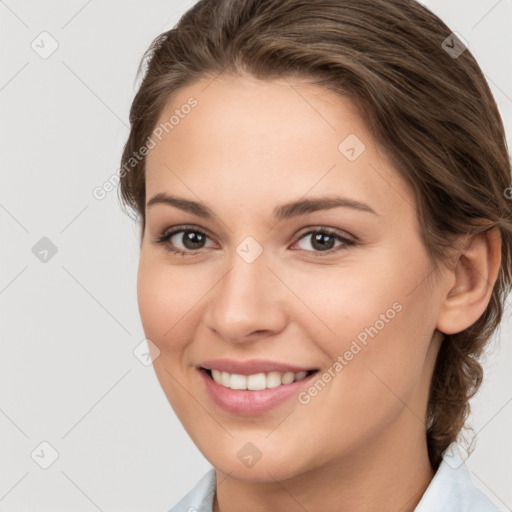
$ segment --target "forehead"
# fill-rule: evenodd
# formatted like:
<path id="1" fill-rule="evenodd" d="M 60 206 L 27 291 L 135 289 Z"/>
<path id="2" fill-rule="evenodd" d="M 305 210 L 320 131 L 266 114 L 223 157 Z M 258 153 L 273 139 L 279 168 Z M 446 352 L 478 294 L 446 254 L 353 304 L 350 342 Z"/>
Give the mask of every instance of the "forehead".
<path id="1" fill-rule="evenodd" d="M 152 137 L 156 144 L 147 157 L 146 168 L 146 198 L 161 192 L 180 193 L 196 200 L 191 194 L 207 199 L 215 189 L 218 201 L 233 201 L 233 196 L 248 204 L 275 203 L 307 195 L 317 195 L 334 192 L 366 200 L 370 198 L 376 209 L 397 209 L 397 199 L 408 195 L 405 185 L 375 142 L 358 110 L 349 99 L 320 87 L 308 84 L 305 80 L 287 79 L 268 81 L 222 75 L 216 79 L 206 78 L 182 89 L 168 102 L 159 119 L 160 134 Z"/>

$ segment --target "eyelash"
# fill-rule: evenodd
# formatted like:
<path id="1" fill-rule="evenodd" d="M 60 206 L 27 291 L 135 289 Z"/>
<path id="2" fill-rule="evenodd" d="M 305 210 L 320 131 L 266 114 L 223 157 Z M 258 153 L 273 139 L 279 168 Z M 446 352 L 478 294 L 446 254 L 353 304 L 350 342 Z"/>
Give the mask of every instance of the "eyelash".
<path id="1" fill-rule="evenodd" d="M 168 251 L 183 256 L 195 256 L 203 249 L 199 249 L 195 251 L 189 250 L 185 251 L 175 248 L 168 243 L 171 238 L 178 233 L 188 231 L 200 234 L 205 237 L 210 238 L 206 233 L 192 226 L 180 226 L 170 232 L 165 232 L 156 238 L 155 243 L 164 247 Z M 297 241 L 309 235 L 319 233 L 330 236 L 331 236 L 344 244 L 343 245 L 324 251 L 314 251 L 299 249 L 309 253 L 313 253 L 319 257 L 331 255 L 338 251 L 347 249 L 351 246 L 355 246 L 356 242 L 340 235 L 334 231 L 324 227 L 312 229 L 302 234 Z"/>

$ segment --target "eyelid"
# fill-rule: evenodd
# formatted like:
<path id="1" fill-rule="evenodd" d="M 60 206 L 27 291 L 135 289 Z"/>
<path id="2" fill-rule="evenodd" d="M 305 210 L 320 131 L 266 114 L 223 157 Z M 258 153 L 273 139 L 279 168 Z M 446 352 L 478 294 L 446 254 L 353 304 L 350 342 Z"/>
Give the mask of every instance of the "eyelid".
<path id="1" fill-rule="evenodd" d="M 324 251 L 318 251 L 303 249 L 294 249 L 308 255 L 313 255 L 315 258 L 322 257 L 336 256 L 340 252 L 352 247 L 356 247 L 359 241 L 350 235 L 341 234 L 338 229 L 325 226 L 320 226 L 318 227 L 311 227 L 305 231 L 295 236 L 296 240 L 291 247 L 293 247 L 300 243 L 301 240 L 308 236 L 318 233 L 326 235 L 338 240 L 341 244 L 337 246 Z"/>
<path id="2" fill-rule="evenodd" d="M 315 255 L 315 257 L 332 256 L 340 251 L 359 245 L 359 240 L 352 235 L 336 228 L 329 227 L 325 225 L 311 225 L 305 227 L 294 235 L 294 241 L 291 247 L 296 245 L 305 237 L 317 233 L 323 233 L 338 239 L 341 244 L 334 248 L 329 249 L 325 251 L 318 251 L 303 249 L 292 249 L 306 253 Z M 216 243 L 214 239 L 207 230 L 195 225 L 177 225 L 163 231 L 162 234 L 158 235 L 154 242 L 158 245 L 162 245 L 164 249 L 177 255 L 184 256 L 195 256 L 200 254 L 206 249 L 205 247 L 194 250 L 184 250 L 170 246 L 169 242 L 172 237 L 181 232 L 190 231 L 201 234 Z"/>
<path id="3" fill-rule="evenodd" d="M 161 234 L 157 234 L 154 240 L 154 243 L 162 245 L 165 245 L 172 237 L 178 233 L 186 231 L 190 231 L 204 235 L 210 240 L 214 241 L 214 237 L 212 237 L 208 230 L 199 227 L 194 225 L 177 225 L 170 228 L 164 230 Z M 183 251 L 181 249 L 177 249 L 176 252 L 185 252 L 192 255 L 198 253 L 204 249 L 204 248 L 195 251 L 191 250 Z"/>
<path id="4" fill-rule="evenodd" d="M 172 236 L 177 233 L 183 231 L 191 231 L 203 234 L 209 238 L 213 240 L 214 238 L 209 231 L 201 227 L 194 225 L 190 225 L 186 224 L 184 225 L 179 225 L 173 226 L 164 230 L 160 235 L 157 235 L 158 238 L 164 238 L 162 237 Z"/>
<path id="5" fill-rule="evenodd" d="M 357 237 L 343 230 L 325 225 L 313 225 L 305 228 L 303 232 L 299 231 L 296 237 L 301 238 L 304 236 L 313 232 L 326 232 L 355 243 L 359 241 Z"/>
<path id="6" fill-rule="evenodd" d="M 355 243 L 358 242 L 358 238 L 346 231 L 324 225 L 310 225 L 302 228 L 294 237 L 298 237 L 300 238 L 312 232 L 328 232 L 340 237 L 347 239 Z M 165 237 L 176 234 L 178 232 L 187 230 L 197 232 L 204 234 L 214 241 L 215 238 L 207 229 L 194 225 L 185 224 L 183 225 L 177 225 L 164 230 L 157 238 Z"/>

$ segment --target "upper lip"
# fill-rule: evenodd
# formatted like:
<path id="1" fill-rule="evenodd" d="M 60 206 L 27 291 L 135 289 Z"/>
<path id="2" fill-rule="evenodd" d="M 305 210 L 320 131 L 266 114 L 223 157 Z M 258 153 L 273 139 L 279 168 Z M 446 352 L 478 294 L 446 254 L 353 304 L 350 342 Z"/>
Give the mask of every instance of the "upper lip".
<path id="1" fill-rule="evenodd" d="M 285 373 L 288 372 L 299 373 L 299 372 L 316 370 L 315 368 L 293 365 L 288 363 L 261 359 L 255 359 L 244 361 L 239 361 L 231 359 L 223 358 L 221 359 L 212 359 L 201 362 L 199 366 L 205 369 L 212 370 L 212 369 L 242 375 L 249 375 L 259 373 L 267 373 L 273 371 Z"/>

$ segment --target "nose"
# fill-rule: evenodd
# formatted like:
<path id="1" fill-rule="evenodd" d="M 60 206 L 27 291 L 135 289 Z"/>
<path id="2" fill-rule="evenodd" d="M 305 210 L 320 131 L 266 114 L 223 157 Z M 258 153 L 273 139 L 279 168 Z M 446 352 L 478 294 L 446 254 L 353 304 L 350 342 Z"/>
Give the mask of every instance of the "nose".
<path id="1" fill-rule="evenodd" d="M 285 285 L 280 281 L 267 258 L 264 251 L 255 261 L 248 263 L 235 252 L 230 260 L 231 266 L 212 291 L 205 316 L 207 327 L 213 331 L 221 338 L 232 343 L 241 344 L 250 342 L 277 334 L 285 328 L 288 320 L 288 314 L 285 306 L 287 298 Z M 288 290 L 288 300 L 290 294 Z"/>

